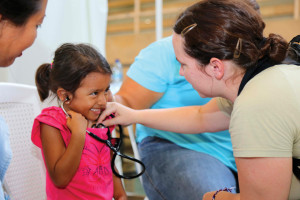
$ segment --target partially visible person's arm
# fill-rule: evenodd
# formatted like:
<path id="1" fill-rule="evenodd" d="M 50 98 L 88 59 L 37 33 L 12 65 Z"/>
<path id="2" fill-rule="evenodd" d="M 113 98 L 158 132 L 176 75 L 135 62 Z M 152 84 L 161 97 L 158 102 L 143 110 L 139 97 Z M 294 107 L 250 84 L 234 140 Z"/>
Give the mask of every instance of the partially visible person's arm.
<path id="1" fill-rule="evenodd" d="M 163 96 L 163 93 L 160 93 L 152 91 L 142 86 L 127 76 L 126 77 L 120 89 L 115 95 L 115 101 L 120 103 L 131 108 L 138 109 L 144 109 L 149 108 L 157 101 Z"/>
<path id="2" fill-rule="evenodd" d="M 102 122 L 106 117 L 112 113 L 116 113 L 116 117 L 112 119 L 106 120 L 103 123 L 108 126 L 115 124 L 128 125 L 134 123 L 139 123 L 149 127 L 172 132 L 192 134 L 202 132 L 215 132 L 228 129 L 229 125 L 230 118 L 221 111 L 220 110 L 217 104 L 216 99 L 213 99 L 205 105 L 201 106 L 190 106 L 178 108 L 164 109 L 157 109 L 135 110 L 129 108 L 121 105 L 117 103 L 108 103 L 106 108 L 103 112 L 99 118 L 99 122 Z"/>
<path id="3" fill-rule="evenodd" d="M 279 200 L 288 199 L 291 184 L 292 172 L 292 158 L 236 158 L 236 161 L 238 172 L 240 191 L 240 196 L 241 200 L 251 200 L 255 199 L 260 200 Z"/>
<path id="4" fill-rule="evenodd" d="M 127 200 L 127 195 L 124 188 L 122 183 L 121 178 L 118 177 L 113 174 L 113 186 L 114 190 L 113 194 L 114 200 Z M 116 167 L 115 165 L 114 168 L 117 173 L 119 173 L 117 168 Z M 112 150 L 111 153 L 111 159 L 113 155 L 113 154 Z"/>
<path id="5" fill-rule="evenodd" d="M 240 194 L 234 194 L 227 192 L 218 192 L 215 196 L 215 200 L 278 200 L 283 200 L 288 199 L 290 189 L 292 173 L 292 162 L 291 158 L 236 158 L 236 162 L 238 171 Z M 206 193 L 203 197 L 203 200 L 211 200 L 216 191 Z"/>

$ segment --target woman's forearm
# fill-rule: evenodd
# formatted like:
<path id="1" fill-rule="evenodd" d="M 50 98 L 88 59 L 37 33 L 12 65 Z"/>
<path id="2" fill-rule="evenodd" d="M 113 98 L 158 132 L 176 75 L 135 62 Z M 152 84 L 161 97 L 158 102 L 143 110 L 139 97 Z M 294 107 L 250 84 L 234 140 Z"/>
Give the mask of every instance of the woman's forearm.
<path id="1" fill-rule="evenodd" d="M 99 118 L 99 122 L 103 122 L 105 125 L 109 126 L 115 124 L 127 125 L 135 123 L 139 123 L 151 128 L 154 128 L 166 131 L 170 131 L 174 132 L 191 134 L 195 133 L 208 132 L 214 132 L 228 129 L 229 123 L 229 118 L 225 115 L 213 104 L 207 104 L 203 106 L 192 106 L 176 108 L 164 109 L 156 109 L 134 110 L 117 103 L 108 103 L 106 109 Z M 115 113 L 115 118 L 104 121 L 105 117 L 112 113 Z"/>

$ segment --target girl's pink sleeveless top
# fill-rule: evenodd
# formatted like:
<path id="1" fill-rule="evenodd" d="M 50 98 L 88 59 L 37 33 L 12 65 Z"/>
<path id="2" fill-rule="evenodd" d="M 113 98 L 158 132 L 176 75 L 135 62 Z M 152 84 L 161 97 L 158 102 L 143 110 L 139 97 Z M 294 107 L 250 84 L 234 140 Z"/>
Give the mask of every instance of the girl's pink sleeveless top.
<path id="1" fill-rule="evenodd" d="M 64 188 L 59 188 L 54 185 L 47 171 L 46 174 L 46 184 L 47 200 L 74 200 L 78 199 L 83 200 L 83 199 L 92 200 L 111 200 L 113 197 L 113 178 L 110 162 L 110 149 L 105 144 L 95 140 L 87 134 L 86 137 L 80 163 L 77 171 L 70 183 Z M 59 129 L 66 146 L 68 146 L 71 137 L 71 133 L 66 124 L 66 116 L 60 107 L 50 107 L 44 109 L 40 115 L 36 117 L 33 126 L 31 139 L 34 144 L 42 149 L 42 145 L 40 135 L 40 124 L 43 123 L 56 128 Z M 102 139 L 107 139 L 106 133 L 108 129 L 94 128 L 87 128 Z"/>

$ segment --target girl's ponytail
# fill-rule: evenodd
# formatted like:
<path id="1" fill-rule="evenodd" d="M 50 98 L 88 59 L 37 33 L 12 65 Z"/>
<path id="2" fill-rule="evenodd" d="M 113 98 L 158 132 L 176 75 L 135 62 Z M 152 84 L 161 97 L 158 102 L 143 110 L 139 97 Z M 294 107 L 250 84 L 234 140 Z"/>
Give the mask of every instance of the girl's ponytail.
<path id="1" fill-rule="evenodd" d="M 37 88 L 39 96 L 41 101 L 43 101 L 49 96 L 50 84 L 50 78 L 51 68 L 51 64 L 47 63 L 45 64 L 43 64 L 37 69 L 35 77 L 35 81 Z"/>

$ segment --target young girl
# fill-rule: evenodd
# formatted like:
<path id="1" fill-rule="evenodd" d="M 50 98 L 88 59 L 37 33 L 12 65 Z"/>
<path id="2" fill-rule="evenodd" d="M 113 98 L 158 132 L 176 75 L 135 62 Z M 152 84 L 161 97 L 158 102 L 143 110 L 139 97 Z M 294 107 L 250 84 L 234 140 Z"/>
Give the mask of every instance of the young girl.
<path id="1" fill-rule="evenodd" d="M 36 145 L 41 148 L 47 170 L 46 185 L 47 199 L 85 199 L 110 200 L 114 197 L 115 200 L 127 199 L 126 194 L 124 190 L 120 179 L 113 175 L 110 165 L 110 148 L 86 134 L 86 129 L 92 132 L 102 139 L 107 139 L 106 133 L 108 129 L 91 128 L 96 121 L 100 113 L 105 109 L 110 93 L 109 89 L 112 72 L 109 65 L 103 56 L 90 46 L 83 44 L 64 44 L 56 50 L 54 59 L 52 64 L 44 64 L 39 67 L 36 73 L 36 83 L 41 101 L 43 101 L 51 94 L 55 94 L 60 102 L 60 107 L 51 107 L 45 108 L 39 116 L 37 116 L 34 122 L 32 132 L 32 142 Z"/>

